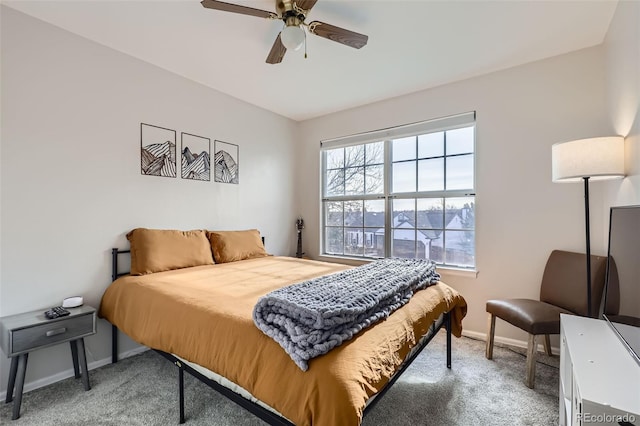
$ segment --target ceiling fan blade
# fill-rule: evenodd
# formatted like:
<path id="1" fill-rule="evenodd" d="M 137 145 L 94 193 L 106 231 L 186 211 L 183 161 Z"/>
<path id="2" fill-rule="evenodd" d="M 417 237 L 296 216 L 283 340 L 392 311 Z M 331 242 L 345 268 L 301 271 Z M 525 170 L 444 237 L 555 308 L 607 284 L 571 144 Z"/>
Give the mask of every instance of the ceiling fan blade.
<path id="1" fill-rule="evenodd" d="M 359 49 L 366 45 L 368 40 L 368 36 L 318 21 L 314 21 L 309 24 L 309 32 L 328 39 L 354 48 Z"/>
<path id="2" fill-rule="evenodd" d="M 202 6 L 206 8 L 230 12 L 247 15 L 265 18 L 272 18 L 277 19 L 278 15 L 272 12 L 248 7 L 234 4 L 226 3 L 221 1 L 213 0 L 202 0 L 201 2 Z"/>
<path id="3" fill-rule="evenodd" d="M 314 7 L 318 0 L 295 0 L 296 5 L 300 8 L 306 11 L 308 11 Z"/>
<path id="4" fill-rule="evenodd" d="M 279 33 L 267 58 L 266 62 L 270 64 L 276 64 L 281 62 L 286 52 L 286 49 L 282 43 L 280 34 Z"/>

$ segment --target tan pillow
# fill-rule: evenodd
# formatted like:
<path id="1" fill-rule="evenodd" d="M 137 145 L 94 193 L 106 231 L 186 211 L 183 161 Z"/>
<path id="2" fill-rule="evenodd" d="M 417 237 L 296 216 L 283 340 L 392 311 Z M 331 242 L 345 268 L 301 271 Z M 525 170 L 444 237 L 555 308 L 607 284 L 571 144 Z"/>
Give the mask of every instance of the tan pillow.
<path id="1" fill-rule="evenodd" d="M 140 275 L 188 267 L 214 264 L 211 249 L 204 230 L 183 231 L 175 230 L 164 230 L 137 228 L 127 234 L 127 238 L 130 242 L 131 250 L 131 275 Z"/>
<path id="2" fill-rule="evenodd" d="M 258 229 L 238 231 L 211 231 L 208 233 L 214 258 L 217 263 L 223 263 L 268 256 L 270 255 L 265 251 Z"/>

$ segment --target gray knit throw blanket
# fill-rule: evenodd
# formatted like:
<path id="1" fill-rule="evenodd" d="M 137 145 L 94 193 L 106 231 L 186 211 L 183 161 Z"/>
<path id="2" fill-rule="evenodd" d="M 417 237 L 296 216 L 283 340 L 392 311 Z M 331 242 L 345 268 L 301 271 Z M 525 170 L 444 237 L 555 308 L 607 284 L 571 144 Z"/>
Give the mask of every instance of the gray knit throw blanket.
<path id="1" fill-rule="evenodd" d="M 253 312 L 253 317 L 257 327 L 281 345 L 297 365 L 305 372 L 308 368 L 308 360 L 326 353 L 335 347 L 350 339 L 361 330 L 388 316 L 409 301 L 415 291 L 436 283 L 440 278 L 433 261 L 428 260 L 388 258 L 352 269 L 306 281 L 272 291 L 258 300 Z"/>

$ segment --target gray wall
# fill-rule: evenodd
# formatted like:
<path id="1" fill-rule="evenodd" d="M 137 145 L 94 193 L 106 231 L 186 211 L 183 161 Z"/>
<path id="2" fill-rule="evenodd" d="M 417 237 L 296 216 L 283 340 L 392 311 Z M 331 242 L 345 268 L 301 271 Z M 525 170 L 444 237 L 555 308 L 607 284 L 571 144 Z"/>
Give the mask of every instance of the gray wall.
<path id="1" fill-rule="evenodd" d="M 266 237 L 267 250 L 276 254 L 295 254 L 293 150 L 296 123 L 45 23 L 2 6 L 2 39 L 1 228 L 0 315 L 8 315 L 58 304 L 67 296 L 84 295 L 86 303 L 97 307 L 110 279 L 110 247 L 129 247 L 124 235 L 134 227 L 185 229 L 234 229 L 259 228 Z M 149 123 L 177 130 L 179 148 L 181 131 L 240 145 L 240 185 L 146 176 L 140 174 L 140 122 Z M 30 357 L 27 375 L 28 388 L 69 374 L 72 368 L 68 344 L 37 351 Z M 97 335 L 86 339 L 89 366 L 106 362 L 110 350 L 108 327 L 101 319 Z M 0 356 L 0 389 L 6 389 L 8 360 Z M 135 347 L 131 341 L 123 346 L 124 351 Z"/>
<path id="2" fill-rule="evenodd" d="M 603 186 L 604 200 L 600 208 L 604 217 L 605 226 L 596 237 L 606 247 L 607 241 L 609 207 L 614 206 L 640 204 L 640 1 L 620 1 L 613 18 L 604 43 L 607 92 L 606 102 L 608 113 L 609 134 L 625 136 L 625 169 L 627 175 L 626 179 L 606 182 Z"/>
<path id="3" fill-rule="evenodd" d="M 304 250 L 311 255 L 319 255 L 320 220 L 319 141 L 473 110 L 477 110 L 476 147 L 477 204 L 476 211 L 477 275 L 441 269 L 444 281 L 461 291 L 469 303 L 469 313 L 463 324 L 467 334 L 483 338 L 486 331 L 485 302 L 491 298 L 522 297 L 536 298 L 545 261 L 550 251 L 555 248 L 585 252 L 584 203 L 582 185 L 551 183 L 551 147 L 553 143 L 584 138 L 614 135 L 625 136 L 625 161 L 627 178 L 621 180 L 594 182 L 591 186 L 591 221 L 592 253 L 605 255 L 607 250 L 608 214 L 610 206 L 640 204 L 640 2 L 620 1 L 603 44 L 587 49 L 333 114 L 300 123 L 302 142 L 296 146 L 299 159 L 297 175 L 304 177 L 297 191 L 297 205 L 307 224 Z M 523 345 L 526 336 L 517 329 L 498 320 L 497 340 Z"/>
<path id="4" fill-rule="evenodd" d="M 298 175 L 307 170 L 297 195 L 307 227 L 305 252 L 318 255 L 320 206 L 319 201 L 319 141 L 352 134 L 476 110 L 476 229 L 477 275 L 439 268 L 444 281 L 460 291 L 468 301 L 469 310 L 463 324 L 467 334 L 483 336 L 486 328 L 485 300 L 493 298 L 522 297 L 537 298 L 545 262 L 552 249 L 584 250 L 583 194 L 581 185 L 555 184 L 551 182 L 551 144 L 558 142 L 606 134 L 608 125 L 605 103 L 605 85 L 604 52 L 602 45 L 427 90 L 307 121 L 301 124 L 302 143 L 297 146 L 299 154 Z M 523 333 L 498 321 L 497 336 L 525 341 Z M 593 252 L 605 254 L 604 247 L 598 245 Z"/>

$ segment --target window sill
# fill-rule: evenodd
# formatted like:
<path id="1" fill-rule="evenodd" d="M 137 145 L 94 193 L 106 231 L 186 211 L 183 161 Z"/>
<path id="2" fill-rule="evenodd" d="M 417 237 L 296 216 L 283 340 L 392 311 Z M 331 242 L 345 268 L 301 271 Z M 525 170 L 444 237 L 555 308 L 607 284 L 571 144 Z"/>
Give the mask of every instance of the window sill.
<path id="1" fill-rule="evenodd" d="M 375 259 L 368 259 L 352 257 L 345 256 L 331 255 L 319 255 L 317 260 L 329 262 L 345 264 L 349 265 L 358 266 L 370 263 Z"/>
<path id="2" fill-rule="evenodd" d="M 437 269 L 440 274 L 444 276 L 451 276 L 476 279 L 480 271 L 473 269 L 466 269 L 447 266 L 438 266 Z M 320 255 L 317 260 L 329 262 L 340 263 L 355 266 L 367 264 L 373 261 L 375 259 L 367 259 L 334 255 Z"/>
<path id="3" fill-rule="evenodd" d="M 440 266 L 437 269 L 441 275 L 446 276 L 452 276 L 466 278 L 471 278 L 476 279 L 480 271 L 473 269 L 466 269 L 450 267 Z"/>

